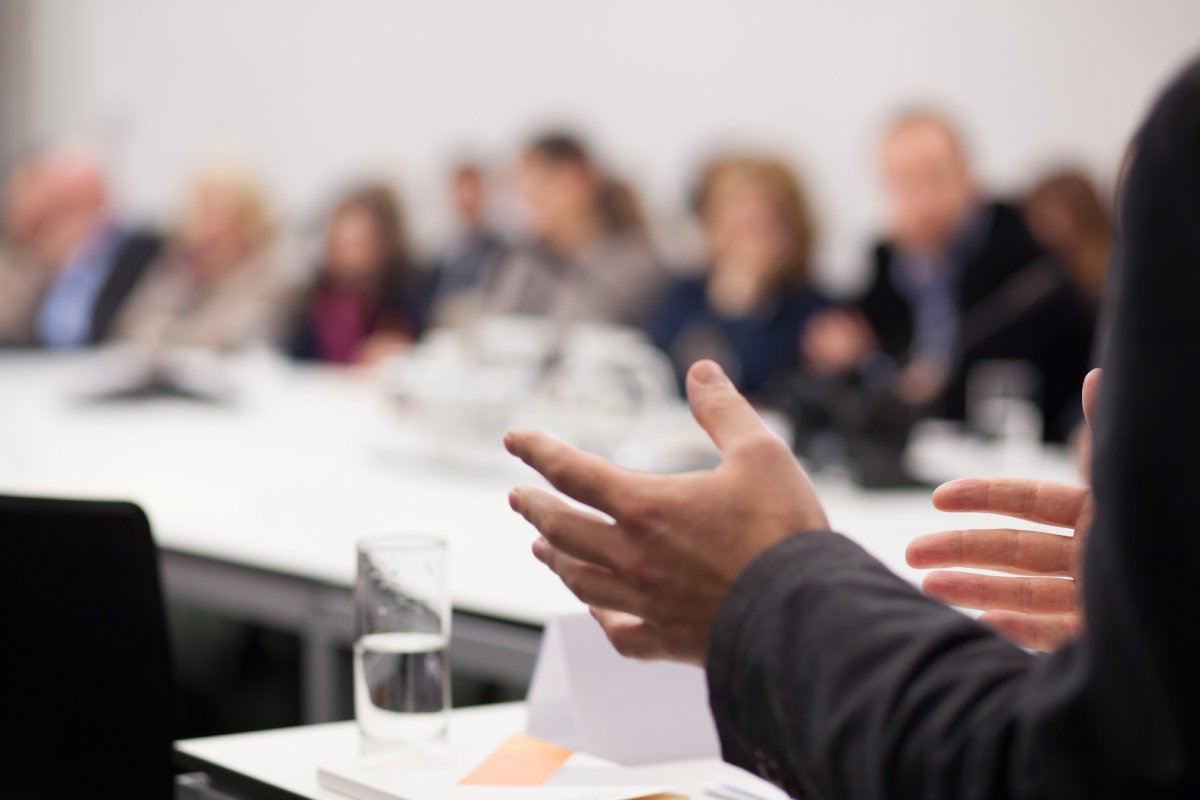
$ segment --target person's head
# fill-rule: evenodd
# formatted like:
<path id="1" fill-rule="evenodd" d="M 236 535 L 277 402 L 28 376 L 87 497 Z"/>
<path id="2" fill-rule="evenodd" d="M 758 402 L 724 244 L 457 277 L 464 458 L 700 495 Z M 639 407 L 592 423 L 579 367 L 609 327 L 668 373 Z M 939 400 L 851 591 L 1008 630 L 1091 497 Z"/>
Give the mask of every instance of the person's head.
<path id="1" fill-rule="evenodd" d="M 525 149 L 519 165 L 519 182 L 532 234 L 554 245 L 568 246 L 603 224 L 599 214 L 598 199 L 602 179 L 588 151 L 579 139 L 564 133 L 549 133 L 536 138 Z"/>
<path id="2" fill-rule="evenodd" d="M 47 176 L 44 162 L 40 155 L 34 154 L 17 161 L 9 171 L 4 184 L 0 210 L 0 239 L 10 246 L 25 252 L 30 252 L 34 249 L 39 235 L 47 221 L 50 208 Z"/>
<path id="3" fill-rule="evenodd" d="M 1080 170 L 1069 168 L 1054 172 L 1038 182 L 1025 199 L 1024 211 L 1031 230 L 1042 245 L 1062 262 L 1081 289 L 1091 298 L 1098 298 L 1106 276 L 1111 232 L 1110 217 L 1097 189 L 1088 176 Z"/>
<path id="4" fill-rule="evenodd" d="M 241 167 L 222 165 L 204 168 L 192 180 L 176 232 L 176 245 L 198 279 L 205 281 L 217 281 L 232 272 L 269 246 L 274 236 L 275 228 L 265 190 L 255 176 Z"/>
<path id="5" fill-rule="evenodd" d="M 455 167 L 451 175 L 451 197 L 455 213 L 461 226 L 469 231 L 481 228 L 484 224 L 486 216 L 486 201 L 485 180 L 481 167 L 472 163 L 462 163 Z"/>
<path id="6" fill-rule="evenodd" d="M 605 231 L 612 234 L 625 235 L 639 239 L 647 246 L 653 248 L 653 236 L 636 189 L 629 181 L 608 175 L 601 183 L 597 192 L 597 208 L 600 221 Z"/>
<path id="7" fill-rule="evenodd" d="M 102 156 L 96 148 L 82 144 L 71 144 L 51 151 L 41 160 L 47 209 L 45 222 L 38 235 L 35 247 L 39 255 L 47 264 L 56 267 L 66 261 L 105 218 L 108 208 L 108 184 Z"/>
<path id="8" fill-rule="evenodd" d="M 705 235 L 715 271 L 735 270 L 752 275 L 764 285 L 802 284 L 807 281 L 815 230 L 807 197 L 794 171 L 783 160 L 753 155 L 731 155 L 714 160 L 703 171 L 695 197 L 695 207 Z"/>
<path id="9" fill-rule="evenodd" d="M 920 253 L 936 253 L 948 244 L 976 201 L 976 188 L 962 139 L 954 125 L 943 116 L 930 111 L 918 110 L 901 114 L 887 128 L 880 147 L 880 164 L 888 208 L 890 234 L 901 248 Z"/>
<path id="10" fill-rule="evenodd" d="M 327 227 L 323 278 L 343 288 L 372 292 L 377 291 L 383 283 L 409 268 L 408 243 L 400 206 L 396 194 L 384 184 L 371 184 L 350 192 L 334 208 Z"/>

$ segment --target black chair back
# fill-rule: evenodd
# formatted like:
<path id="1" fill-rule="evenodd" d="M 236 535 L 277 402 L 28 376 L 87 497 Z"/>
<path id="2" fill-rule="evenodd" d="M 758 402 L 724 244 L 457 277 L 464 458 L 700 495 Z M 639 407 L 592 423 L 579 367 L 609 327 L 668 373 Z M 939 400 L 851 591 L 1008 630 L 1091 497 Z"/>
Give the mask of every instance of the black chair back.
<path id="1" fill-rule="evenodd" d="M 133 504 L 0 497 L 0 605 L 4 620 L 0 635 L 0 716 L 5 732 L 0 759 L 0 798 L 85 797 L 170 798 L 173 792 L 172 745 L 176 703 L 156 551 L 147 517 Z"/>

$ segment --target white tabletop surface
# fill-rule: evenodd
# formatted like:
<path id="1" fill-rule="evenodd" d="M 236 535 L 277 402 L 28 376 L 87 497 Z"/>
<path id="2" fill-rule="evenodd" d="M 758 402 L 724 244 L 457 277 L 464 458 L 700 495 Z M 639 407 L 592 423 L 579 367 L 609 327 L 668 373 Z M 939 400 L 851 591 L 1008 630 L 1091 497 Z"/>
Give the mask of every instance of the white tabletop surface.
<path id="1" fill-rule="evenodd" d="M 240 402 L 226 409 L 170 399 L 98 406 L 77 399 L 95 368 L 95 356 L 37 356 L 0 354 L 0 492 L 134 500 L 148 510 L 161 546 L 348 587 L 354 578 L 354 540 L 368 535 L 405 532 L 433 533 L 449 539 L 452 600 L 461 609 L 533 624 L 581 606 L 528 552 L 533 530 L 507 508 L 506 491 L 519 482 L 540 482 L 537 476 L 504 454 L 498 437 L 467 458 L 444 451 L 420 420 L 391 400 L 367 377 L 323 369 L 299 369 L 263 356 L 239 368 L 243 376 Z M 906 542 L 921 532 L 972 525 L 972 520 L 933 511 L 928 491 L 866 492 L 844 483 L 825 481 L 817 486 L 834 528 L 855 539 L 902 576 L 917 579 L 902 559 Z M 1063 454 L 1030 453 L 1018 459 L 968 443 L 949 440 L 925 447 L 920 458 L 926 469 L 947 478 L 968 470 L 980 475 L 1012 471 L 1070 480 L 1072 467 Z M 992 524 L 996 521 L 975 516 L 974 523 Z"/>
<path id="2" fill-rule="evenodd" d="M 354 722 L 334 723 L 182 741 L 175 744 L 178 751 L 239 774 L 304 797 L 325 800 L 344 800 L 344 796 L 319 786 L 316 767 L 320 763 L 342 763 L 358 754 L 358 732 Z M 716 780 L 736 782 L 738 786 L 756 787 L 767 797 L 776 797 L 771 787 L 744 771 L 711 758 L 632 768 L 646 773 L 654 783 L 671 783 L 695 797 L 708 797 L 703 788 Z M 499 741 L 508 734 L 522 732 L 525 726 L 524 704 L 512 703 L 453 711 L 450 727 L 450 746 L 457 741 L 478 741 L 481 736 L 496 736 Z"/>

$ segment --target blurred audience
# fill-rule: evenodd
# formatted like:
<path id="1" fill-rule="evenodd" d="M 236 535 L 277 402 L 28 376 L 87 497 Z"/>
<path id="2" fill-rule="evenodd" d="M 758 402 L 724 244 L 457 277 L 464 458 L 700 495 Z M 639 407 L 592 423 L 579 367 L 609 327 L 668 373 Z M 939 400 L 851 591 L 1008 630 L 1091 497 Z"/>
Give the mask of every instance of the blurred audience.
<path id="1" fill-rule="evenodd" d="M 1077 420 L 1073 396 L 1087 366 L 1097 305 L 1109 257 L 1109 220 L 1097 191 L 1084 174 L 1068 169 L 1049 176 L 1030 193 L 1021 210 L 987 197 L 975 180 L 961 137 L 945 117 L 918 110 L 895 119 L 880 144 L 880 169 L 888 210 L 887 234 L 873 249 L 869 286 L 856 301 L 831 309 L 808 280 L 814 229 L 806 192 L 785 162 L 738 153 L 716 160 L 704 171 L 695 200 L 707 251 L 694 279 L 667 280 L 633 187 L 607 173 L 579 138 L 557 131 L 538 136 L 522 151 L 516 175 L 527 224 L 522 243 L 510 247 L 489 220 L 486 175 L 474 162 L 456 165 L 448 181 L 458 232 L 427 281 L 417 274 L 398 200 L 385 185 L 366 185 L 342 198 L 328 219 L 317 273 L 284 326 L 279 325 L 282 285 L 272 266 L 273 221 L 261 188 L 240 170 L 216 169 L 199 176 L 164 253 L 159 237 L 122 223 L 112 210 L 102 160 L 86 146 L 65 147 L 26 158 L 11 170 L 4 188 L 0 266 L 0 343 L 69 348 L 117 339 L 149 345 L 229 349 L 282 332 L 286 349 L 297 359 L 343 364 L 370 362 L 410 345 L 429 320 L 434 324 L 464 325 L 482 314 L 528 314 L 558 323 L 597 322 L 644 326 L 682 374 L 699 357 L 719 360 L 743 392 L 768 400 L 784 382 L 788 406 L 840 395 L 802 386 L 865 389 L 901 407 L 899 428 L 925 413 L 965 419 L 969 375 L 981 361 L 1014 360 L 1032 364 L 1047 438 L 1063 438 Z"/>
<path id="2" fill-rule="evenodd" d="M 149 350 L 179 347 L 226 351 L 274 339 L 296 360 L 341 365 L 370 364 L 409 347 L 429 324 L 461 326 L 485 314 L 529 315 L 558 323 L 608 323 L 643 327 L 672 362 L 680 382 L 697 359 L 715 359 L 743 394 L 788 410 L 796 423 L 795 445 L 819 467 L 845 467 L 864 486 L 911 486 L 903 456 L 914 421 L 931 413 L 964 420 L 971 369 L 990 360 L 1021 360 L 1034 366 L 1046 438 L 1063 439 L 1078 420 L 1076 394 L 1088 366 L 1095 319 L 1110 256 L 1109 214 L 1086 175 L 1069 169 L 1046 176 L 1017 208 L 990 198 L 979 188 L 957 129 L 938 114 L 918 110 L 897 118 L 881 140 L 879 165 L 888 209 L 887 233 L 871 250 L 869 286 L 860 298 L 835 308 L 811 284 L 815 228 L 809 195 L 787 162 L 756 154 L 728 154 L 707 164 L 696 187 L 694 207 L 705 255 L 679 279 L 663 271 L 634 187 L 606 172 L 580 138 L 549 131 L 527 144 L 516 167 L 525 225 L 518 245 L 495 228 L 489 214 L 487 173 L 476 163 L 457 164 L 448 177 L 457 233 L 429 276 L 419 276 L 401 203 L 381 182 L 362 185 L 342 196 L 327 215 L 313 278 L 292 297 L 274 258 L 277 221 L 262 186 L 245 170 L 222 166 L 203 171 L 193 180 L 168 240 L 130 225 L 114 212 L 103 162 L 96 151 L 76 145 L 33 154 L 17 162 L 6 177 L 0 209 L 0 345 L 69 349 L 121 340 Z M 296 683 L 294 644 L 182 609 L 171 610 L 191 719 L 209 732 L 295 722 L 289 717 L 264 721 L 257 714 L 275 703 L 288 708 Z M 577 384 L 557 392 L 588 414 L 599 408 L 596 439 L 615 440 L 606 415 L 626 399 L 609 385 L 630 383 L 619 348 L 633 352 L 630 369 L 650 371 L 669 393 L 669 374 L 649 345 L 651 360 L 606 329 L 561 349 L 583 367 L 558 372 Z M 502 344 L 542 325 L 508 321 L 486 329 Z M 484 384 L 508 404 L 507 388 L 486 374 Z M 498 381 L 511 383 L 512 370 L 501 364 Z"/>
<path id="3" fill-rule="evenodd" d="M 182 346 L 225 351 L 274 338 L 285 287 L 270 256 L 275 225 L 263 188 L 253 176 L 238 167 L 222 166 L 206 169 L 194 179 L 181 217 L 159 263 L 130 300 L 117 325 L 117 338 L 150 349 Z"/>
<path id="4" fill-rule="evenodd" d="M 48 214 L 36 237 L 35 257 L 48 272 L 47 286 L 34 317 L 34 340 L 51 349 L 67 349 L 104 342 L 112 337 L 115 323 L 127 299 L 139 285 L 163 247 L 158 234 L 134 229 L 118 220 L 110 206 L 108 185 L 100 155 L 84 146 L 69 146 L 49 153 L 42 159 Z"/>
<path id="5" fill-rule="evenodd" d="M 524 152 L 519 169 L 520 187 L 532 240 L 515 249 L 503 260 L 490 286 L 486 310 L 495 313 L 537 315 L 558 322 L 606 322 L 639 325 L 660 294 L 664 279 L 631 188 L 606 176 L 578 138 L 562 133 L 549 133 L 534 140 Z"/>
<path id="6" fill-rule="evenodd" d="M 1049 174 L 1037 183 L 1025 199 L 1024 210 L 1027 223 L 1040 244 L 1066 268 L 1068 276 L 1094 309 L 1098 307 L 1107 275 L 1110 257 L 1111 229 L 1109 212 L 1093 182 L 1082 170 L 1064 169 Z"/>
<path id="7" fill-rule="evenodd" d="M 31 155 L 17 162 L 6 176 L 0 210 L 0 346 L 30 345 L 34 337 L 33 322 L 38 300 L 45 287 L 46 271 L 40 268 L 36 256 L 38 238 L 46 221 L 49 210 L 45 169 L 39 155 Z"/>
<path id="8" fill-rule="evenodd" d="M 881 171 L 890 218 L 887 237 L 873 248 L 870 285 L 864 295 L 846 308 L 824 312 L 810 322 L 803 348 L 812 369 L 828 374 L 856 374 L 866 385 L 888 386 L 897 398 L 916 410 L 964 420 L 967 378 L 975 364 L 990 359 L 1021 360 L 1032 364 L 1040 381 L 1040 404 L 1046 437 L 1064 439 L 1077 420 L 1075 396 L 1087 368 L 1092 334 L 1091 314 L 1061 267 L 1040 248 L 1016 208 L 983 196 L 973 175 L 960 135 L 949 121 L 933 112 L 917 111 L 900 116 L 888 129 L 881 144 Z"/>
<path id="9" fill-rule="evenodd" d="M 302 296 L 287 339 L 288 350 L 295 359 L 345 365 L 374 362 L 385 355 L 405 349 L 412 344 L 420 329 L 420 293 L 402 212 L 396 194 L 385 185 L 372 184 L 349 193 L 335 207 L 327 223 L 323 255 L 312 284 Z"/>
<path id="10" fill-rule="evenodd" d="M 772 388 L 772 383 L 798 367 L 800 334 L 811 313 L 826 303 L 808 281 L 814 230 L 807 197 L 793 171 L 783 161 L 751 155 L 730 155 L 714 161 L 703 171 L 693 203 L 707 244 L 708 258 L 698 277 L 676 280 L 647 323 L 651 337 L 673 360 L 681 388 L 690 365 L 703 357 L 718 361 L 741 392 L 758 397 Z"/>
<path id="11" fill-rule="evenodd" d="M 486 183 L 482 167 L 464 162 L 453 169 L 450 182 L 450 192 L 457 225 L 455 239 L 439 260 L 432 279 L 433 284 L 429 317 L 432 324 L 453 326 L 470 320 L 476 316 L 484 302 L 484 293 L 496 267 L 507 251 L 504 240 L 491 225 L 488 216 Z"/>

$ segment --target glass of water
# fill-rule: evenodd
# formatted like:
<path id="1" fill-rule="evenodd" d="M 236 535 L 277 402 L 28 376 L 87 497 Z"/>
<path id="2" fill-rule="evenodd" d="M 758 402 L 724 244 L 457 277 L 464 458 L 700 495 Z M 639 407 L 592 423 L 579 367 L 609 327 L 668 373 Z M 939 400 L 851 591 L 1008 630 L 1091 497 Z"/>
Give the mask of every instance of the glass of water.
<path id="1" fill-rule="evenodd" d="M 445 744 L 450 704 L 450 677 L 448 653 L 451 616 L 446 570 L 446 543 L 441 539 L 423 536 L 390 536 L 360 540 L 355 595 L 356 635 L 354 650 L 355 711 L 364 752 L 436 750 Z"/>

